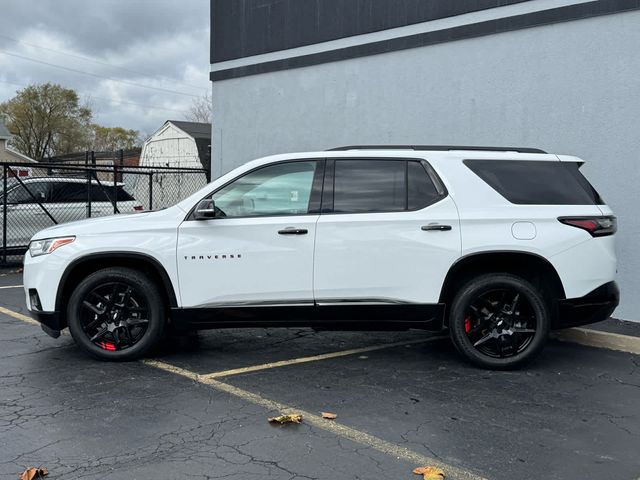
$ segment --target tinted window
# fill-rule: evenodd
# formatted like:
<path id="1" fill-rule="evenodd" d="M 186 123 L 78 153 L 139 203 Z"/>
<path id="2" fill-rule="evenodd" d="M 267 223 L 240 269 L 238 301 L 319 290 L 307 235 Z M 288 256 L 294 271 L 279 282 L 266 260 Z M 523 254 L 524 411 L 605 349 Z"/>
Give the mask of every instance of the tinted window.
<path id="1" fill-rule="evenodd" d="M 51 202 L 56 203 L 66 203 L 87 202 L 87 184 L 79 182 L 52 182 Z"/>
<path id="2" fill-rule="evenodd" d="M 135 199 L 128 193 L 124 190 L 123 186 L 117 186 L 117 198 L 115 195 L 115 191 L 113 185 L 110 186 L 103 183 L 102 186 L 98 185 L 92 185 L 91 193 L 92 201 L 101 202 L 112 202 L 117 199 L 118 202 L 123 201 L 130 201 Z"/>
<path id="3" fill-rule="evenodd" d="M 49 197 L 49 190 L 47 182 L 27 182 L 29 183 L 18 184 L 7 193 L 7 204 L 20 204 L 37 203 L 34 197 L 40 202 L 43 203 L 47 202 Z"/>
<path id="4" fill-rule="evenodd" d="M 221 216 L 231 217 L 308 214 L 313 182 L 317 167 L 317 162 L 313 161 L 306 162 L 293 162 L 271 165 L 249 173 L 217 191 L 212 197 Z"/>
<path id="5" fill-rule="evenodd" d="M 549 205 L 585 205 L 602 204 L 602 200 L 594 189 L 579 171 L 579 164 L 575 163 L 548 161 L 513 161 L 491 160 L 464 160 L 466 165 L 489 185 L 509 201 L 516 204 Z"/>
<path id="6" fill-rule="evenodd" d="M 406 162 L 394 160 L 337 160 L 335 164 L 334 195 L 334 213 L 356 213 L 402 211 L 406 209 L 407 192 L 406 185 Z"/>
<path id="7" fill-rule="evenodd" d="M 418 162 L 408 162 L 408 210 L 415 210 L 423 208 L 435 202 L 440 196 L 434 184 L 423 165 Z"/>

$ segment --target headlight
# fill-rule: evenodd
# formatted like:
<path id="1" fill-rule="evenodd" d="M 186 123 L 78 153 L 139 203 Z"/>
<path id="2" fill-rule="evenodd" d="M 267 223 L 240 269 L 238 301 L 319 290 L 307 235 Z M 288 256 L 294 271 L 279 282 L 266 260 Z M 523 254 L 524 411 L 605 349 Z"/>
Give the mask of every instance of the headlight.
<path id="1" fill-rule="evenodd" d="M 34 257 L 51 253 L 60 247 L 71 243 L 75 241 L 75 236 L 65 237 L 45 239 L 43 240 L 32 241 L 29 246 L 29 251 L 31 256 Z"/>

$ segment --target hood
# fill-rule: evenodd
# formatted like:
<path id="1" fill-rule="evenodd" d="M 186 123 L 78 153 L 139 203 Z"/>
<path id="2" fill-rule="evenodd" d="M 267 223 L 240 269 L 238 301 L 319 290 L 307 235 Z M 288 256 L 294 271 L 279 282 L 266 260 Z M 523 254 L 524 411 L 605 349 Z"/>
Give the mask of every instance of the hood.
<path id="1" fill-rule="evenodd" d="M 129 214 L 124 214 L 93 218 L 56 225 L 40 231 L 32 237 L 32 241 L 41 239 L 65 236 L 77 236 L 100 235 L 114 233 L 131 232 L 150 229 L 159 224 L 175 224 L 176 228 L 182 221 L 186 213 L 180 208 L 175 206 L 163 210 L 152 212 L 145 212 Z"/>

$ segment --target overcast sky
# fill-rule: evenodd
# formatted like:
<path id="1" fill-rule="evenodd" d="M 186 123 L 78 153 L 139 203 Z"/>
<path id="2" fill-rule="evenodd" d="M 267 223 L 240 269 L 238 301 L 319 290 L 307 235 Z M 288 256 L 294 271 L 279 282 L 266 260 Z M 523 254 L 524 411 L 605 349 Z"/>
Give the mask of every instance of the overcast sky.
<path id="1" fill-rule="evenodd" d="M 83 99 L 89 99 L 97 122 L 107 126 L 120 126 L 139 130 L 144 133 L 153 133 L 166 119 L 184 119 L 194 96 L 201 96 L 209 91 L 209 0 L 2 0 L 0 15 L 0 101 L 11 98 L 21 86 L 36 83 L 54 82 L 77 90 Z M 23 57 L 95 75 L 88 75 L 28 60 Z M 160 89 L 156 90 L 136 86 L 132 83 Z"/>

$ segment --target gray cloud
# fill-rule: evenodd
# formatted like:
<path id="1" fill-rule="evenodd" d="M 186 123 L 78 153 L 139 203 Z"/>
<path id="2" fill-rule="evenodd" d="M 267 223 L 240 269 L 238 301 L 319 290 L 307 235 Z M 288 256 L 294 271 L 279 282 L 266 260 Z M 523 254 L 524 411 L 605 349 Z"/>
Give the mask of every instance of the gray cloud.
<path id="1" fill-rule="evenodd" d="M 96 121 L 111 126 L 118 125 L 151 133 L 167 119 L 183 117 L 192 100 L 189 96 L 172 94 L 108 80 L 107 77 L 193 95 L 202 95 L 209 90 L 209 0 L 5 0 L 0 15 L 0 50 L 81 71 L 93 73 L 103 78 L 97 78 L 53 67 L 0 53 L 0 101 L 10 98 L 21 85 L 34 83 L 55 82 L 78 90 L 93 106 Z M 87 57 L 125 69 L 118 69 L 88 61 L 77 57 Z M 52 50 L 68 52 L 78 56 L 74 57 L 57 53 Z M 130 103 L 144 104 L 155 109 L 137 106 Z M 50 48 L 45 50 L 34 45 Z"/>

